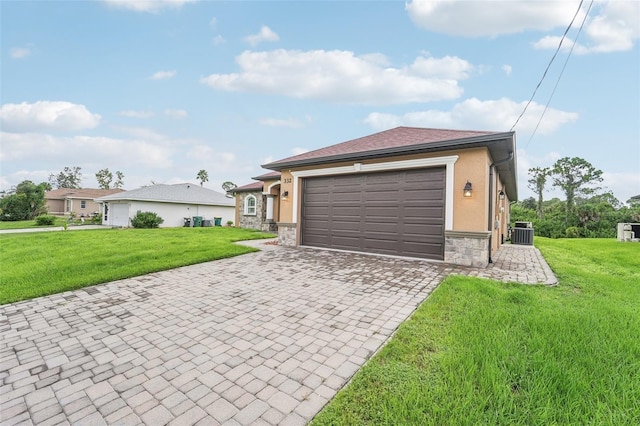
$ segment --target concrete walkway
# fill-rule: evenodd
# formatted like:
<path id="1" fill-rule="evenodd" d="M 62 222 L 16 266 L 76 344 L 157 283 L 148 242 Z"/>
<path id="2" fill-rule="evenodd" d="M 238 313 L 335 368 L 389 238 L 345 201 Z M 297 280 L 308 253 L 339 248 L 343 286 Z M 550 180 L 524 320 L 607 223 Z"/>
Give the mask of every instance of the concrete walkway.
<path id="1" fill-rule="evenodd" d="M 522 279 L 529 283 L 553 283 L 551 270 L 537 271 L 545 261 L 534 247 L 505 246 L 495 258 L 496 262 L 487 269 L 462 268 L 441 263 L 309 249 L 291 249 L 260 242 L 247 243 L 261 247 L 261 252 L 142 276 L 0 307 L 0 424 L 5 425 L 23 424 L 132 425 L 218 425 L 302 425 L 310 421 L 448 274 L 455 273 L 503 280 Z"/>

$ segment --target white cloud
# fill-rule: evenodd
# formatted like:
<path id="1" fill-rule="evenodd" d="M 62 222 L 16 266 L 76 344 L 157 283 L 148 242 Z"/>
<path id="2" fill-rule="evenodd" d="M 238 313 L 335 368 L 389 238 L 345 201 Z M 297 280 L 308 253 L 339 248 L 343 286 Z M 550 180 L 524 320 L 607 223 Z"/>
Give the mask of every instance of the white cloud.
<path id="1" fill-rule="evenodd" d="M 505 64 L 501 66 L 501 68 L 507 76 L 511 75 L 512 71 L 512 66 Z"/>
<path id="2" fill-rule="evenodd" d="M 431 58 L 420 56 L 411 65 L 400 68 L 381 66 L 384 56 L 380 54 L 357 56 L 352 51 L 327 51 L 323 50 L 303 51 L 278 49 L 273 51 L 254 52 L 245 51 L 235 59 L 242 71 L 231 74 L 215 74 L 202 78 L 201 82 L 216 90 L 276 94 L 298 98 L 308 98 L 334 102 L 377 105 L 443 100 L 459 98 L 463 91 L 458 85 L 458 80 L 466 78 L 473 69 L 471 64 L 457 57 Z"/>
<path id="3" fill-rule="evenodd" d="M 34 103 L 4 104 L 0 110 L 0 119 L 4 130 L 20 132 L 27 132 L 45 129 L 63 131 L 72 131 L 93 128 L 99 125 L 102 116 L 90 112 L 85 106 L 62 101 L 38 101 Z"/>
<path id="4" fill-rule="evenodd" d="M 256 46 L 256 45 L 266 41 L 270 42 L 274 42 L 279 40 L 279 36 L 267 26 L 262 26 L 260 30 L 257 34 L 250 35 L 245 37 L 245 41 L 252 46 Z"/>
<path id="5" fill-rule="evenodd" d="M 264 118 L 259 120 L 260 124 L 271 127 L 278 127 L 297 128 L 301 128 L 306 127 L 304 123 L 297 119 L 292 118 L 284 119 L 268 118 Z"/>
<path id="6" fill-rule="evenodd" d="M 528 30 L 550 30 L 557 27 L 566 27 L 575 13 L 578 2 L 568 1 L 546 1 L 514 0 L 493 2 L 460 0 L 413 0 L 404 6 L 415 25 L 431 31 L 453 35 L 473 37 L 478 36 L 497 36 L 503 34 L 519 33 Z"/>
<path id="7" fill-rule="evenodd" d="M 194 144 L 186 153 L 186 158 L 201 164 L 204 163 L 215 164 L 216 172 L 225 172 L 236 171 L 238 168 L 237 157 L 233 152 L 221 151 L 208 145 L 200 144 Z"/>
<path id="8" fill-rule="evenodd" d="M 106 164 L 116 164 L 122 168 L 133 165 L 154 168 L 165 168 L 173 166 L 172 159 L 175 155 L 171 143 L 163 144 L 154 144 L 140 139 L 119 139 L 104 137 L 76 136 L 72 137 L 57 137 L 52 135 L 36 133 L 14 133 L 2 132 L 3 149 L 0 158 L 4 161 L 22 161 L 27 160 L 31 163 L 43 163 L 51 164 L 58 163 L 83 165 L 87 163 Z"/>
<path id="9" fill-rule="evenodd" d="M 217 19 L 218 18 L 214 17 L 210 20 L 209 25 L 214 28 L 217 26 Z"/>
<path id="10" fill-rule="evenodd" d="M 602 6 L 598 5 L 592 9 L 591 18 L 587 19 L 581 38 L 587 40 L 583 43 L 578 43 L 574 48 L 573 52 L 577 54 L 602 53 L 610 52 L 627 51 L 633 49 L 634 44 L 640 37 L 640 2 L 634 1 L 606 1 Z M 561 36 L 546 36 L 533 43 L 533 47 L 537 49 L 557 49 L 561 39 Z M 565 39 L 561 48 L 566 51 L 570 50 L 574 42 L 570 39 Z"/>
<path id="11" fill-rule="evenodd" d="M 126 117 L 133 118 L 141 118 L 139 119 L 149 118 L 154 116 L 154 113 L 150 111 L 142 111 L 128 110 L 124 110 L 119 112 L 119 115 Z"/>
<path id="12" fill-rule="evenodd" d="M 185 4 L 197 1 L 198 0 L 101 0 L 110 6 L 115 8 L 132 10 L 142 12 L 150 12 L 154 13 L 164 9 L 172 8 L 176 9 L 181 7 Z"/>
<path id="13" fill-rule="evenodd" d="M 515 102 L 506 98 L 502 98 L 497 100 L 481 101 L 475 98 L 471 98 L 455 105 L 450 111 L 431 110 L 406 113 L 401 116 L 376 112 L 369 114 L 364 121 L 377 131 L 403 125 L 409 126 L 502 131 L 507 131 L 514 124 L 527 102 Z M 537 131 L 541 134 L 549 134 L 554 132 L 562 125 L 576 121 L 578 117 L 577 113 L 561 111 L 549 107 Z M 529 106 L 526 114 L 522 117 L 515 130 L 521 133 L 532 133 L 545 106 L 532 102 Z"/>
<path id="14" fill-rule="evenodd" d="M 163 142 L 167 140 L 167 137 L 163 135 L 156 132 L 155 130 L 143 127 L 118 126 L 114 126 L 113 130 L 117 131 L 125 135 L 136 139 L 150 141 Z"/>
<path id="15" fill-rule="evenodd" d="M 10 55 L 12 58 L 19 59 L 24 58 L 30 55 L 32 51 L 28 48 L 19 47 L 15 47 L 10 49 Z"/>
<path id="16" fill-rule="evenodd" d="M 223 36 L 219 35 L 217 35 L 212 39 L 212 43 L 215 45 L 220 45 L 225 43 L 226 41 L 226 40 Z"/>
<path id="17" fill-rule="evenodd" d="M 153 80 L 159 80 L 168 79 L 174 77 L 177 73 L 177 72 L 173 70 L 174 71 L 159 71 L 155 73 L 151 76 L 149 78 Z"/>
<path id="18" fill-rule="evenodd" d="M 166 109 L 164 112 L 165 115 L 169 117 L 177 119 L 181 119 L 186 118 L 188 114 L 186 110 L 176 109 Z"/>
<path id="19" fill-rule="evenodd" d="M 294 147 L 292 150 L 292 154 L 295 155 L 299 155 L 304 153 L 309 152 L 309 149 L 300 147 Z"/>

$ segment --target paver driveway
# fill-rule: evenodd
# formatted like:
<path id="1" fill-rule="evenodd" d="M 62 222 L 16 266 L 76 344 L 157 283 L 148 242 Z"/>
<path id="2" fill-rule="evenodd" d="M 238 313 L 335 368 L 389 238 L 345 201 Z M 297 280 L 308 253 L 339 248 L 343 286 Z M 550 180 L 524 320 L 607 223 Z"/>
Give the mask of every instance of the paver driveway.
<path id="1" fill-rule="evenodd" d="M 293 249 L 260 244 L 263 252 L 133 278 L 0 307 L 1 395 L 0 416 L 2 424 L 152 424 L 303 424 L 310 420 L 428 295 L 448 272 L 471 273 L 475 271 L 437 263 L 315 250 Z"/>

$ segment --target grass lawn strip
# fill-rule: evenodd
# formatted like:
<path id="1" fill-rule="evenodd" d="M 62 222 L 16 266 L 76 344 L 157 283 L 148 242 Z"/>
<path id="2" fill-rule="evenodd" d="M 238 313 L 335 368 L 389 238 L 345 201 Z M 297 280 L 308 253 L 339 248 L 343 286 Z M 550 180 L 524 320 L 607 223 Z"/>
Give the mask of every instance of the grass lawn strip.
<path id="1" fill-rule="evenodd" d="M 452 276 L 446 279 L 409 320 L 403 323 L 391 341 L 357 373 L 353 380 L 314 420 L 313 425 L 359 424 L 378 425 L 457 425 L 494 424 L 501 425 L 564 424 L 640 425 L 640 258 L 637 245 L 609 240 L 550 240 L 536 237 L 536 242 L 559 279 L 559 287 L 548 287 L 507 284 L 475 278 Z"/>
<path id="2" fill-rule="evenodd" d="M 101 230 L 84 230 L 80 232 L 58 232 L 15 234 L 0 234 L 0 304 L 4 304 L 80 288 L 87 286 L 174 268 L 249 253 L 257 249 L 232 243 L 238 241 L 271 237 L 272 235 L 244 229 L 212 227 L 205 228 L 123 229 Z"/>
<path id="3" fill-rule="evenodd" d="M 41 226 L 37 224 L 35 220 L 19 221 L 0 221 L 0 230 L 19 229 L 41 228 L 52 227 L 60 227 L 67 223 L 68 223 L 67 218 L 56 217 L 55 221 L 53 225 L 45 225 Z M 89 224 L 91 223 L 88 220 L 84 223 Z M 75 221 L 79 223 L 79 219 Z M 72 224 L 68 226 L 73 226 Z"/>

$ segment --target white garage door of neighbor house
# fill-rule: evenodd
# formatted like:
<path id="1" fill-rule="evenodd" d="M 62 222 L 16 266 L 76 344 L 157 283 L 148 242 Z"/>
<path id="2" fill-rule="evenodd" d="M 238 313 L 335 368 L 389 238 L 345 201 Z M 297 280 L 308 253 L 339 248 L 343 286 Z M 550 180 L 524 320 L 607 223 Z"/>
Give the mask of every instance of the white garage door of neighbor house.
<path id="1" fill-rule="evenodd" d="M 112 204 L 110 213 L 112 218 L 111 223 L 112 226 L 129 227 L 129 204 Z"/>

